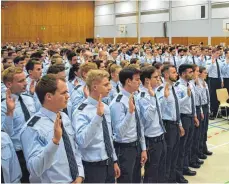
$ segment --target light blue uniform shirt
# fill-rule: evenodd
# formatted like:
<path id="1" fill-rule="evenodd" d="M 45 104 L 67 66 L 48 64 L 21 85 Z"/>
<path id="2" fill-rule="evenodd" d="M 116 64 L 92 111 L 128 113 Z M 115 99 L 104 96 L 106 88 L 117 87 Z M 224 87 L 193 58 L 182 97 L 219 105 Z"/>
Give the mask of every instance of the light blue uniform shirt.
<path id="1" fill-rule="evenodd" d="M 6 97 L 5 93 L 6 93 L 7 88 L 3 82 L 1 82 L 1 98 L 5 98 Z"/>
<path id="2" fill-rule="evenodd" d="M 140 59 L 140 62 L 143 63 L 147 63 L 152 64 L 154 62 L 154 58 L 153 57 L 151 58 L 147 58 L 146 56 L 142 56 Z"/>
<path id="3" fill-rule="evenodd" d="M 212 63 L 212 60 L 207 60 L 206 64 L 206 68 L 208 73 L 208 77 L 214 78 L 218 78 L 218 73 L 216 61 L 215 63 Z M 221 72 L 222 66 L 222 64 L 220 60 L 218 58 L 217 61 L 219 65 L 219 69 L 221 81 L 223 81 L 223 77 Z"/>
<path id="4" fill-rule="evenodd" d="M 144 135 L 148 137 L 156 137 L 161 135 L 164 133 L 162 128 L 159 122 L 159 115 L 157 111 L 156 102 L 156 101 L 155 97 L 150 96 L 149 92 L 148 94 L 148 88 L 147 90 L 144 86 L 143 88 L 142 86 L 141 93 L 139 93 L 137 98 L 138 100 L 140 112 L 140 117 L 143 124 L 144 130 Z M 160 108 L 160 105 L 159 106 Z"/>
<path id="5" fill-rule="evenodd" d="M 69 93 L 70 95 L 73 90 L 75 86 L 74 84 L 77 79 L 78 83 L 77 85 L 85 85 L 85 82 L 80 78 L 76 76 L 74 80 L 70 81 L 67 82 L 67 84 Z"/>
<path id="6" fill-rule="evenodd" d="M 77 109 L 78 106 L 86 99 L 84 93 L 83 88 L 86 86 L 84 85 L 82 86 L 81 86 L 72 90 L 72 92 L 70 94 L 70 99 L 72 103 L 72 111 L 71 115 L 73 113 L 75 109 Z"/>
<path id="7" fill-rule="evenodd" d="M 123 60 L 125 60 L 130 61 L 131 57 L 127 54 L 120 53 L 122 54 L 118 55 L 117 59 L 115 60 L 121 62 Z M 125 54 L 125 58 L 124 56 Z"/>
<path id="8" fill-rule="evenodd" d="M 42 66 L 43 66 L 42 69 L 42 76 L 46 75 L 49 67 L 50 67 L 51 61 L 50 63 L 49 58 L 47 58 L 43 61 Z"/>
<path id="9" fill-rule="evenodd" d="M 207 83 L 203 80 L 199 78 L 199 80 L 198 78 L 200 88 L 201 96 L 201 104 L 204 105 L 208 104 L 209 108 L 209 113 L 210 111 L 210 97 L 211 99 L 210 95 L 209 90 Z M 209 101 L 208 103 L 207 93 L 208 93 Z M 204 88 L 204 84 L 205 82 L 205 86 Z"/>
<path id="10" fill-rule="evenodd" d="M 176 105 L 174 96 L 172 91 L 172 87 L 170 84 L 169 89 L 169 96 L 167 98 L 164 96 L 164 92 L 166 83 L 165 81 L 158 89 L 156 92 L 156 95 L 159 100 L 158 101 L 161 107 L 161 112 L 162 118 L 163 120 L 176 121 L 180 118 L 176 116 Z M 178 99 L 178 103 L 179 113 L 180 111 L 180 109 L 179 100 Z M 180 122 L 179 120 L 179 125 L 182 126 L 181 120 Z M 179 99 L 178 97 L 177 95 L 177 100 L 178 98 Z M 176 95 L 178 94 L 174 94 Z"/>
<path id="11" fill-rule="evenodd" d="M 6 183 L 20 183 L 20 180 L 22 176 L 21 168 L 12 142 L 8 134 L 4 132 L 1 132 L 1 165 L 5 184 Z"/>
<path id="12" fill-rule="evenodd" d="M 120 92 L 122 88 L 121 82 L 120 84 L 119 80 L 117 83 L 112 80 L 110 80 L 110 83 L 112 87 L 111 92 L 110 90 L 108 97 L 109 95 L 110 102 L 116 97 L 118 93 L 117 90 L 117 85 L 118 85 Z"/>
<path id="13" fill-rule="evenodd" d="M 202 103 L 201 97 L 202 99 L 201 94 L 202 96 L 201 92 L 201 88 L 199 84 L 198 86 L 195 82 L 195 80 L 192 80 L 189 82 L 192 87 L 194 90 L 194 95 L 193 93 L 195 100 L 194 99 L 195 103 L 195 106 L 203 106 L 202 105 L 201 101 Z M 202 110 L 202 107 L 200 109 L 202 114 L 203 111 Z"/>
<path id="14" fill-rule="evenodd" d="M 187 114 L 191 115 L 192 113 L 192 103 L 191 96 L 189 97 L 187 93 L 187 82 L 181 78 L 180 78 L 176 84 L 175 84 L 174 88 L 177 94 L 180 106 L 180 113 L 183 114 Z M 195 93 L 193 88 L 191 84 L 190 87 L 193 95 L 194 101 L 194 107 L 195 105 Z M 196 108 L 194 108 L 195 110 L 194 114 L 196 117 Z"/>
<path id="15" fill-rule="evenodd" d="M 63 139 L 60 140 L 59 145 L 54 144 L 52 140 L 54 136 L 54 124 L 57 115 L 53 112 L 43 107 L 34 115 L 41 118 L 32 126 L 26 126 L 23 130 L 21 137 L 23 148 L 24 155 L 27 162 L 27 167 L 32 176 L 40 177 L 42 183 L 58 183 L 60 182 L 69 183 L 75 180 L 77 178 L 72 178 Z M 77 146 L 74 134 L 75 133 L 72 127 L 71 122 L 67 115 L 61 111 L 61 115 L 62 123 L 67 133 L 72 146 L 79 172 L 79 176 L 84 177 L 84 172 L 80 153 Z M 29 123 L 32 118 L 27 122 Z"/>
<path id="16" fill-rule="evenodd" d="M 137 141 L 137 129 L 135 116 L 135 112 L 131 114 L 129 111 L 129 98 L 131 94 L 124 89 L 122 89 L 120 93 L 118 93 L 123 95 L 120 101 L 121 102 L 116 102 L 116 98 L 114 98 L 110 105 L 110 106 L 112 125 L 114 137 L 115 142 L 122 143 L 129 143 Z M 142 139 L 141 137 L 140 142 L 142 150 L 146 150 L 145 140 L 144 137 L 144 128 L 139 115 L 140 120 Z M 140 112 L 139 106 L 137 100 L 135 100 L 137 111 L 138 112 Z"/>
<path id="17" fill-rule="evenodd" d="M 84 103 L 86 105 L 82 110 L 76 109 L 73 114 L 73 120 L 72 122 L 75 133 L 76 140 L 79 146 L 82 156 L 82 160 L 89 162 L 95 162 L 102 161 L 108 159 L 108 156 L 105 148 L 105 144 L 103 135 L 103 131 L 102 122 L 103 118 L 101 116 L 97 115 L 97 109 L 98 101 L 89 96 L 84 102 L 83 101 L 82 107 Z M 104 104 L 104 113 L 108 127 L 108 128 L 110 135 L 110 140 L 112 145 L 113 151 L 113 158 L 115 162 L 117 159 L 113 145 L 112 131 L 111 124 L 110 110 L 108 106 L 109 105 Z"/>
<path id="18" fill-rule="evenodd" d="M 1 119 L 2 129 L 7 132 L 10 136 L 14 145 L 16 151 L 22 150 L 21 149 L 21 143 L 20 139 L 21 131 L 23 127 L 26 123 L 22 109 L 17 95 L 13 95 L 12 93 L 12 97 L 15 98 L 16 108 L 15 106 L 13 117 L 9 116 L 6 116 L 7 109 L 6 104 L 6 100 L 4 100 L 1 104 Z M 24 94 L 21 95 L 23 101 L 27 108 L 31 117 L 35 112 L 36 114 L 36 110 L 34 101 L 32 97 Z M 12 128 L 11 130 L 14 132 L 8 132 L 10 125 Z"/>
<path id="19" fill-rule="evenodd" d="M 229 64 L 228 62 L 227 64 L 225 59 L 224 62 L 222 65 L 221 72 L 223 76 L 223 78 L 229 78 Z"/>

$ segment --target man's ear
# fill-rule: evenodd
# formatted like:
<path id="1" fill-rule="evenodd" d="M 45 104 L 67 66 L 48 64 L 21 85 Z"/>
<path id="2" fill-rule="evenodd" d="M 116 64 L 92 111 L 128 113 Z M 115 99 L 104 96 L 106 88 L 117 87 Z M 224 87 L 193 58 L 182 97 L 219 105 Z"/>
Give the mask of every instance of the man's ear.
<path id="1" fill-rule="evenodd" d="M 12 86 L 12 82 L 6 82 L 5 85 L 7 88 L 11 88 Z"/>

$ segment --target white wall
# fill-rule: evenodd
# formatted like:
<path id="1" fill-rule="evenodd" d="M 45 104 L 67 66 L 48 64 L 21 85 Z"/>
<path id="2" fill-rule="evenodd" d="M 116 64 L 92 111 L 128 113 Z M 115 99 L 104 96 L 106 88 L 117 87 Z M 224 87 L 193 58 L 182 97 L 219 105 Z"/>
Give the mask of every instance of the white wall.
<path id="1" fill-rule="evenodd" d="M 223 23 L 223 19 L 229 19 L 229 6 L 218 8 L 213 7 L 211 15 L 212 19 L 212 24 L 211 29 L 209 25 L 208 8 L 208 0 L 186 0 L 172 1 L 171 5 L 172 5 L 171 15 L 172 19 L 172 25 L 170 25 L 169 20 L 169 1 L 165 0 L 149 0 L 145 1 L 141 1 L 140 9 L 142 13 L 140 23 L 140 37 L 164 37 L 163 24 L 165 22 L 167 22 L 167 35 L 169 35 L 169 31 L 171 27 L 171 37 L 185 37 L 189 36 L 192 37 L 196 37 L 200 36 L 206 37 L 210 34 L 212 36 L 226 36 L 222 29 Z M 111 1 L 95 1 L 95 38 L 98 34 L 101 37 L 137 37 L 136 25 L 137 21 L 135 14 L 137 9 L 136 2 L 131 0 L 125 1 L 116 0 L 118 1 L 109 0 Z M 120 35 L 119 31 L 119 27 L 120 23 L 126 25 L 127 35 Z M 212 5 L 229 3 L 229 0 L 212 0 Z M 201 5 L 205 5 L 205 18 L 201 20 Z"/>

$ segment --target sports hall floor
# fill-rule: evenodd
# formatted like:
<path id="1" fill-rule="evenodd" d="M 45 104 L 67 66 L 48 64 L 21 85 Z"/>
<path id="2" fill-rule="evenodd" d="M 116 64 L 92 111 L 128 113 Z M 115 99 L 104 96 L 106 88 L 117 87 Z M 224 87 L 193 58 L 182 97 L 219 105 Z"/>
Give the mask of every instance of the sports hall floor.
<path id="1" fill-rule="evenodd" d="M 186 179 L 191 183 L 229 183 L 229 121 L 221 118 L 222 119 L 217 119 L 210 121 L 209 125 L 208 136 L 208 146 L 209 150 L 213 152 L 213 155 L 208 157 L 205 161 L 204 159 L 204 164 L 198 169 L 192 169 L 197 171 L 197 175 L 195 176 L 190 176 L 192 177 L 185 176 Z"/>

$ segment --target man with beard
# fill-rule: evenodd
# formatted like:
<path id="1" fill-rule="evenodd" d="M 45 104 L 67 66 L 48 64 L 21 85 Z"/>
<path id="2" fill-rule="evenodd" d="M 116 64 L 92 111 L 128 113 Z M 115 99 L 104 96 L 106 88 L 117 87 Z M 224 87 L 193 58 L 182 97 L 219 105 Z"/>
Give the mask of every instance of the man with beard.
<path id="1" fill-rule="evenodd" d="M 191 154 L 191 149 L 193 137 L 194 127 L 194 122 L 197 128 L 199 126 L 199 122 L 196 115 L 194 96 L 194 91 L 189 84 L 189 81 L 192 80 L 193 72 L 192 65 L 186 64 L 184 64 L 179 67 L 179 73 L 180 77 L 179 81 L 175 84 L 175 90 L 178 96 L 178 97 L 180 104 L 180 114 L 182 125 L 185 131 L 185 135 L 184 136 L 180 138 L 179 149 L 179 154 L 176 171 L 177 173 L 177 177 L 176 175 L 177 182 L 181 183 L 185 183 L 189 182 L 182 176 L 185 175 L 192 176 L 196 175 L 196 172 L 189 169 L 189 158 Z"/>
<path id="2" fill-rule="evenodd" d="M 166 182 L 173 183 L 177 182 L 176 181 L 176 165 L 178 157 L 180 137 L 184 136 L 185 132 L 182 126 L 181 120 L 180 117 L 180 106 L 178 100 L 177 94 L 176 94 L 174 89 L 173 82 L 176 82 L 178 75 L 175 66 L 171 65 L 165 65 L 162 70 L 162 75 L 164 78 L 164 82 L 158 89 L 156 93 L 160 103 L 162 112 L 162 117 L 165 127 L 166 131 L 165 138 L 167 145 L 166 169 Z"/>
<path id="3" fill-rule="evenodd" d="M 29 183 L 29 174 L 27 170 L 23 152 L 22 151 L 22 147 L 20 137 L 21 131 L 24 126 L 29 119 L 36 111 L 35 104 L 33 98 L 27 94 L 23 94 L 26 90 L 27 83 L 25 75 L 22 68 L 18 67 L 10 67 L 4 71 L 2 77 L 3 75 L 3 81 L 7 88 L 6 93 L 6 98 L 1 99 L 2 104 L 1 105 L 1 116 L 2 130 L 9 134 L 14 145 L 21 167 L 23 176 L 22 175 L 21 182 L 24 183 Z"/>

